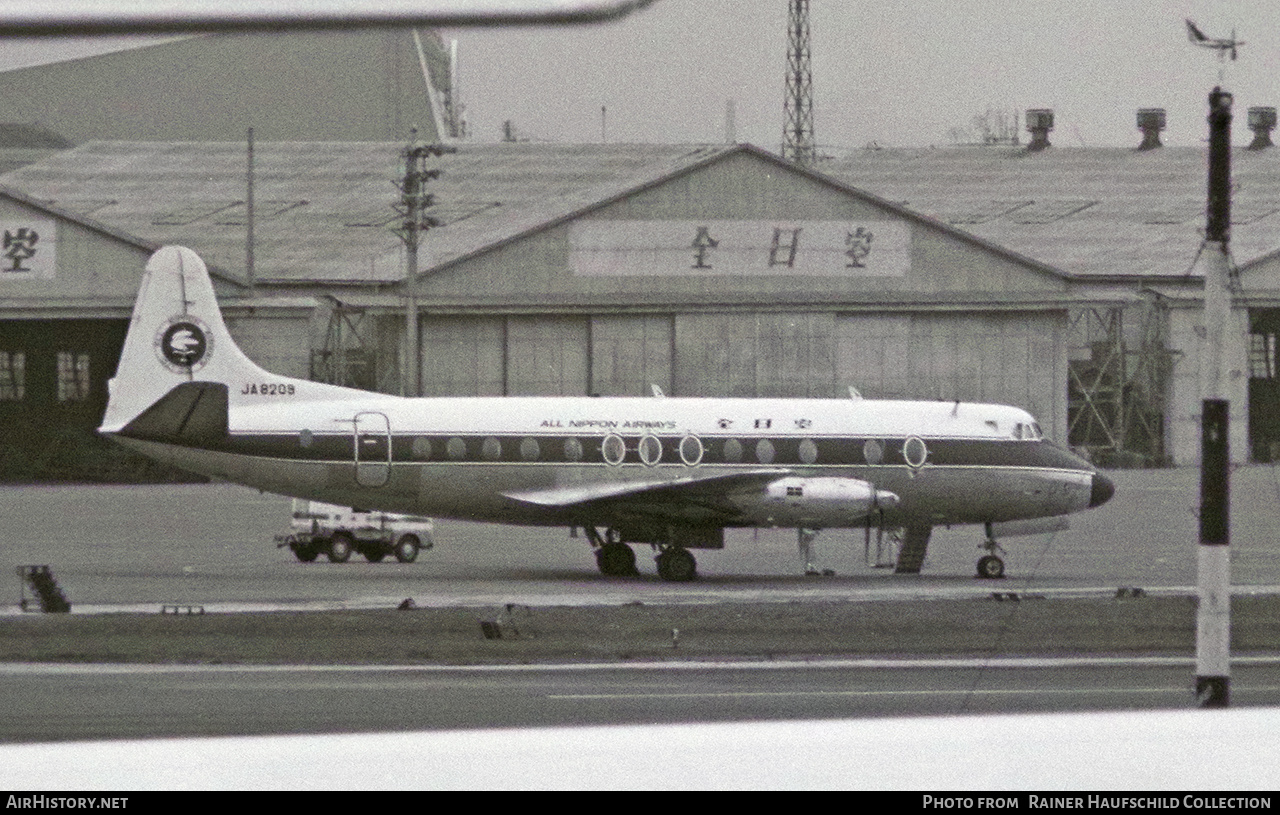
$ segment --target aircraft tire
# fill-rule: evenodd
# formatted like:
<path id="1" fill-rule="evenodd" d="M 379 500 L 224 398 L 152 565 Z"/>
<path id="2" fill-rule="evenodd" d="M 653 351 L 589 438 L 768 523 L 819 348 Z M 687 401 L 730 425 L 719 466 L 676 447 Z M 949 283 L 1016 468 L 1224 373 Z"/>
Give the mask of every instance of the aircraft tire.
<path id="1" fill-rule="evenodd" d="M 672 582 L 690 582 L 697 578 L 696 559 L 688 550 L 678 547 L 674 547 L 665 550 L 657 556 L 656 561 L 659 575 L 662 579 Z"/>
<path id="2" fill-rule="evenodd" d="M 637 574 L 635 555 L 633 550 L 625 544 L 619 543 L 606 543 L 596 551 L 597 564 L 601 572 L 607 576 L 616 577 L 633 576 Z"/>
<path id="3" fill-rule="evenodd" d="M 290 547 L 298 560 L 302 562 L 314 562 L 317 558 L 319 554 L 319 550 L 314 543 L 309 544 L 294 544 Z"/>
<path id="4" fill-rule="evenodd" d="M 354 545 L 353 540 L 349 534 L 340 532 L 334 535 L 330 541 L 327 554 L 329 561 L 335 563 L 346 563 L 350 559 L 354 549 Z"/>
<path id="5" fill-rule="evenodd" d="M 397 560 L 401 563 L 412 563 L 417 559 L 419 551 L 421 547 L 419 539 L 414 535 L 408 534 L 400 537 L 396 542 L 394 546 L 394 554 Z"/>
<path id="6" fill-rule="evenodd" d="M 977 577 L 985 579 L 999 579 L 1004 577 L 1005 569 L 1004 561 L 999 557 L 995 555 L 986 555 L 979 559 L 977 563 Z"/>

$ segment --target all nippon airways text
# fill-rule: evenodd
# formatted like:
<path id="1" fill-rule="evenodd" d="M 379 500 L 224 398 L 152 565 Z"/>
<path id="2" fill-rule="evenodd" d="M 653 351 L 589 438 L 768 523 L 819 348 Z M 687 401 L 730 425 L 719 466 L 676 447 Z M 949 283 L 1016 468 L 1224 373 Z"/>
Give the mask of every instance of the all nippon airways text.
<path id="1" fill-rule="evenodd" d="M 1126 810 L 1179 809 L 1188 810 L 1271 809 L 1272 796 L 1219 796 L 1188 794 L 1180 796 L 1110 796 L 1106 795 L 1050 796 L 1027 794 L 1004 796 L 939 796 L 926 794 L 922 796 L 922 808 L 966 810 L 985 809 L 1059 809 Z"/>

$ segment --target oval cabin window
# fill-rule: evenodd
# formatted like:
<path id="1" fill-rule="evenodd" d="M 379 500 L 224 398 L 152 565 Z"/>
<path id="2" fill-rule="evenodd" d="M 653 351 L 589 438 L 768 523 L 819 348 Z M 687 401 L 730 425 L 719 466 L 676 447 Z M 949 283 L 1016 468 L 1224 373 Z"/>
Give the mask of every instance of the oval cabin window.
<path id="1" fill-rule="evenodd" d="M 537 440 L 531 437 L 528 437 L 522 440 L 520 447 L 520 453 L 523 460 L 529 462 L 537 461 L 540 457 L 540 446 Z"/>
<path id="2" fill-rule="evenodd" d="M 764 464 L 769 464 L 773 462 L 775 455 L 775 449 L 772 443 L 766 439 L 761 439 L 756 446 L 756 457 L 759 463 Z"/>
<path id="3" fill-rule="evenodd" d="M 863 446 L 863 454 L 865 462 L 872 465 L 879 465 L 883 460 L 884 446 L 879 440 L 873 439 L 868 439 Z"/>
<path id="4" fill-rule="evenodd" d="M 689 466 L 694 466 L 700 463 L 704 454 L 704 448 L 700 438 L 690 435 L 685 437 L 680 441 L 679 449 L 682 461 Z"/>
<path id="5" fill-rule="evenodd" d="M 624 440 L 619 436 L 615 434 L 611 434 L 605 437 L 602 446 L 602 452 L 604 460 L 607 464 L 615 466 L 620 465 L 625 458 L 626 452 L 626 446 Z"/>
<path id="6" fill-rule="evenodd" d="M 909 467 L 914 469 L 924 466 L 928 455 L 928 451 L 925 442 L 919 437 L 912 436 L 905 440 L 902 451 L 904 459 Z"/>
<path id="7" fill-rule="evenodd" d="M 810 439 L 805 439 L 800 442 L 798 452 L 800 461 L 805 464 L 814 464 L 818 458 L 818 449 L 815 442 Z"/>
<path id="8" fill-rule="evenodd" d="M 466 456 L 466 444 L 464 440 L 458 437 L 453 437 L 447 442 L 446 449 L 447 455 L 454 460 L 463 460 Z"/>
<path id="9" fill-rule="evenodd" d="M 498 461 L 502 455 L 502 450 L 500 441 L 494 437 L 489 437 L 484 440 L 482 447 L 482 456 L 489 461 Z"/>
<path id="10" fill-rule="evenodd" d="M 642 462 L 648 466 L 654 466 L 660 462 L 662 455 L 662 442 L 655 436 L 651 435 L 647 435 L 641 438 L 639 445 L 639 452 Z"/>
<path id="11" fill-rule="evenodd" d="M 564 455 L 566 460 L 573 462 L 580 462 L 583 458 L 584 450 L 581 442 L 575 438 L 567 438 L 564 443 Z"/>
<path id="12" fill-rule="evenodd" d="M 724 442 L 723 451 L 723 458 L 726 463 L 738 463 L 742 461 L 744 451 L 742 443 L 736 439 L 729 439 Z"/>

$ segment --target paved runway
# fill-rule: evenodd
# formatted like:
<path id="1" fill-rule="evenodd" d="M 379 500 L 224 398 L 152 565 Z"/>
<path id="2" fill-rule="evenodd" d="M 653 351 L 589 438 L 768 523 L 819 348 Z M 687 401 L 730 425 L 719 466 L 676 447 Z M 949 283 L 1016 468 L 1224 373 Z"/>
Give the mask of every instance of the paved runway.
<path id="1" fill-rule="evenodd" d="M 646 662 L 609 664 L 447 666 L 42 665 L 0 665 L 7 705 L 0 711 L 0 744 L 39 741 L 164 738 L 315 733 L 354 733 L 742 721 L 792 721 L 890 716 L 1001 714 L 1064 711 L 1191 709 L 1193 660 L 1189 657 L 1006 659 L 823 659 L 819 660 Z M 1235 667 L 1235 707 L 1280 706 L 1280 657 L 1239 659 Z"/>
<path id="2" fill-rule="evenodd" d="M 647 547 L 637 547 L 640 578 L 612 579 L 599 575 L 585 538 L 571 539 L 564 529 L 530 529 L 451 521 L 437 522 L 437 546 L 413 564 L 363 562 L 357 555 L 349 564 L 299 563 L 272 538 L 288 526 L 289 500 L 230 485 L 0 487 L 0 516 L 5 518 L 5 540 L 0 546 L 0 564 L 10 576 L 19 564 L 49 564 L 77 612 L 130 608 L 150 610 L 167 603 L 203 605 L 206 609 L 382 607 L 409 598 L 423 606 L 525 604 L 701 603 L 727 599 L 759 602 L 890 597 L 960 596 L 993 591 L 1112 592 L 1119 586 L 1140 586 L 1149 591 L 1188 592 L 1196 581 L 1198 470 L 1112 471 L 1118 492 L 1108 505 L 1072 517 L 1072 528 L 1064 532 L 1006 539 L 1009 579 L 996 582 L 972 578 L 982 532 L 974 527 L 936 530 L 922 575 L 903 576 L 869 566 L 861 530 L 824 531 L 817 549 L 822 565 L 835 569 L 835 578 L 803 578 L 792 530 L 733 531 L 724 551 L 698 551 L 700 581 L 675 585 L 657 579 Z M 1232 475 L 1232 580 L 1238 591 L 1269 591 L 1280 585 L 1280 476 L 1272 466 L 1239 467 Z M 4 610 L 15 613 L 21 583 L 14 575 Z"/>

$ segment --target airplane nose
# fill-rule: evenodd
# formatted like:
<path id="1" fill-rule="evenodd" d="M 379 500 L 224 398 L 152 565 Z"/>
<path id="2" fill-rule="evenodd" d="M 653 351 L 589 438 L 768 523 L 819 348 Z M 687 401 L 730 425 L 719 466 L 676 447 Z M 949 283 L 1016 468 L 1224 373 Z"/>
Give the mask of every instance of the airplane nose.
<path id="1" fill-rule="evenodd" d="M 1104 475 L 1100 473 L 1094 473 L 1092 480 L 1092 485 L 1090 499 L 1089 508 L 1094 508 L 1100 506 L 1110 500 L 1114 494 L 1115 490 L 1114 483 Z"/>

